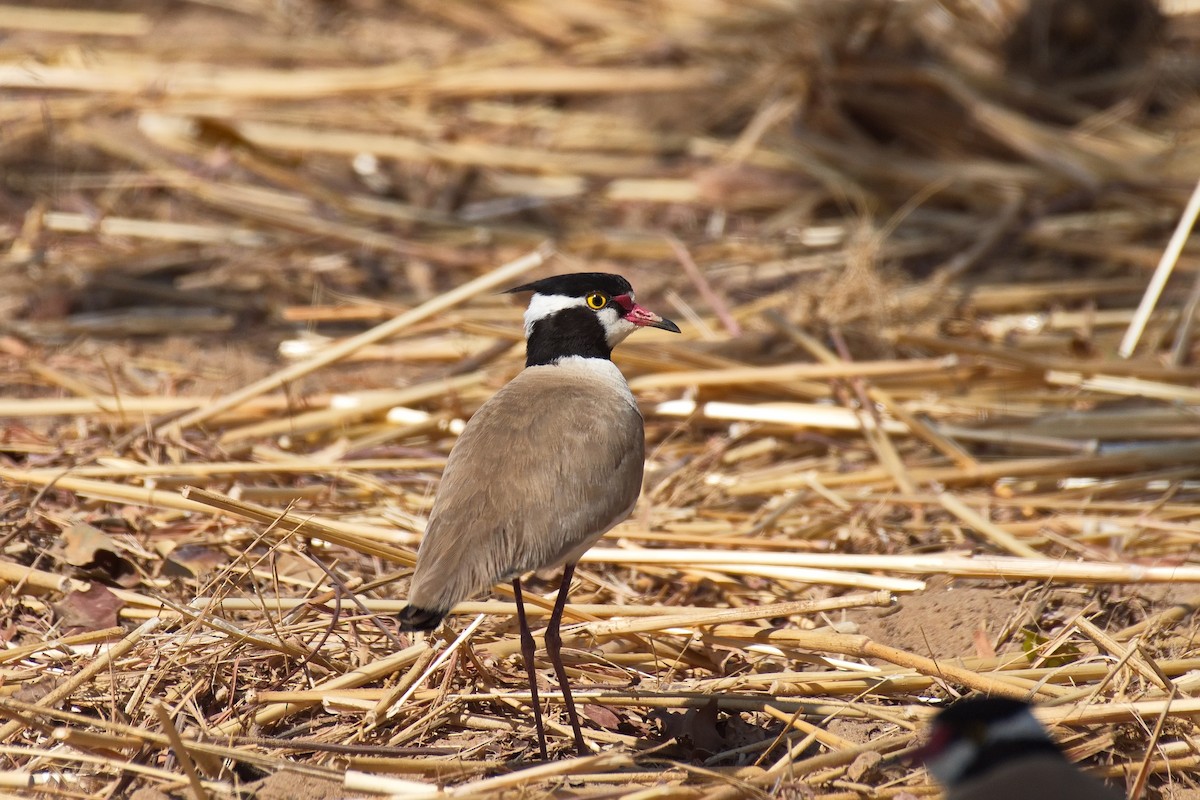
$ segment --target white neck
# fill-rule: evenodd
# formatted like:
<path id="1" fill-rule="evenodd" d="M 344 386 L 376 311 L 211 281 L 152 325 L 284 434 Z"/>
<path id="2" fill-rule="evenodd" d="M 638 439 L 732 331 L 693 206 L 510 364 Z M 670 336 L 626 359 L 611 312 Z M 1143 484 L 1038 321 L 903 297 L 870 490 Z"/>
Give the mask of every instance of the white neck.
<path id="1" fill-rule="evenodd" d="M 610 359 L 575 356 L 565 356 L 554 361 L 551 365 L 531 368 L 536 369 L 543 368 L 578 371 L 584 374 L 588 380 L 598 387 L 604 387 L 618 394 L 636 408 L 636 403 L 628 384 L 619 368 Z"/>
<path id="2" fill-rule="evenodd" d="M 934 757 L 926 761 L 925 765 L 928 772 L 943 786 L 948 788 L 957 784 L 973 763 L 980 749 L 975 742 L 968 740 L 959 740 L 950 744 Z"/>

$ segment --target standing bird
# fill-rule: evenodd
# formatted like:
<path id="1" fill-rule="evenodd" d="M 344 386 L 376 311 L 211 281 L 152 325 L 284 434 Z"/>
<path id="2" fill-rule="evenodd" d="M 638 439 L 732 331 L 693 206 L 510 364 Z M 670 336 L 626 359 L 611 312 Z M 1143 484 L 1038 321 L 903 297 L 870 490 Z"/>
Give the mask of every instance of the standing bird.
<path id="1" fill-rule="evenodd" d="M 561 621 L 575 564 L 592 543 L 630 514 L 640 494 L 644 464 L 644 422 L 626 380 L 610 359 L 612 349 L 640 326 L 680 332 L 679 326 L 637 304 L 630 284 L 620 276 L 601 273 L 577 273 L 548 278 L 511 289 L 507 293 L 534 292 L 524 316 L 527 355 L 525 369 L 481 406 L 467 424 L 449 456 L 419 552 L 407 606 L 399 615 L 405 630 L 432 630 L 460 602 L 511 579 L 517 607 L 523 657 L 528 677 L 541 756 L 548 757 L 538 696 L 534 658 L 535 644 L 524 612 L 520 575 L 563 564 L 562 582 L 544 636 L 546 651 L 558 678 L 579 754 L 587 752 L 561 656 Z"/>
<path id="2" fill-rule="evenodd" d="M 972 696 L 955 701 L 934 718 L 929 740 L 917 753 L 928 770 L 946 789 L 946 800 L 1122 800 L 1124 795 L 1072 765 L 1032 713 L 1029 704 L 1008 698 Z"/>

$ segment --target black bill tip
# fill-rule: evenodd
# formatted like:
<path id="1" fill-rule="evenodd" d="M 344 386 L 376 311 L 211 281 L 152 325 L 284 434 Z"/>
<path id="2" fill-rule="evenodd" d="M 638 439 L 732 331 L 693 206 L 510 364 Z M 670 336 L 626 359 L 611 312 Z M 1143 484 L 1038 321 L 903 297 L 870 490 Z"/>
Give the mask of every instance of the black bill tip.
<path id="1" fill-rule="evenodd" d="M 670 320 L 665 318 L 663 318 L 658 321 L 650 324 L 649 327 L 653 327 L 675 333 L 681 333 L 681 330 L 677 324 Z"/>

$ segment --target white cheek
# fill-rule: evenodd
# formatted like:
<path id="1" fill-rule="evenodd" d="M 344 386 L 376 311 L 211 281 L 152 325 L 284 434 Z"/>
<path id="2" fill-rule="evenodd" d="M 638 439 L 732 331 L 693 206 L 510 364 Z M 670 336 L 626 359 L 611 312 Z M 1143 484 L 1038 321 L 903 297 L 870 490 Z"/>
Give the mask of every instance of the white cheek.
<path id="1" fill-rule="evenodd" d="M 611 349 L 621 342 L 631 333 L 637 329 L 636 325 L 619 316 L 615 308 L 609 307 L 596 313 L 605 330 L 607 343 Z"/>
<path id="2" fill-rule="evenodd" d="M 1045 729 L 1031 713 L 1026 710 L 1007 719 L 988 725 L 986 739 L 988 743 L 1006 741 L 1031 741 L 1048 740 L 1049 737 Z"/>
<path id="3" fill-rule="evenodd" d="M 943 787 L 949 788 L 958 783 L 978 753 L 978 747 L 970 741 L 960 740 L 948 746 L 934 758 L 927 761 L 925 767 Z"/>

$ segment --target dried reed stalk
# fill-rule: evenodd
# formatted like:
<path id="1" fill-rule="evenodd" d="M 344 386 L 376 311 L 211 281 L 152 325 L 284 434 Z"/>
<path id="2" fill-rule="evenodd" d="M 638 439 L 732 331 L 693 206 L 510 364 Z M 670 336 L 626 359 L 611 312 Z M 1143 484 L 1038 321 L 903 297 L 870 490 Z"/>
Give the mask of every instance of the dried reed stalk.
<path id="1" fill-rule="evenodd" d="M 1168 770 L 1194 769 L 1197 674 L 1195 564 L 1200 469 L 1191 272 L 1200 265 L 1185 239 L 1195 208 L 1194 98 L 1167 89 L 1158 65 L 1195 73 L 1199 27 L 1186 3 L 1165 5 L 1170 34 L 1142 50 L 1131 28 L 1108 74 L 1013 78 L 1034 67 L 996 33 L 1022 30 L 1011 9 L 944 3 L 940 14 L 880 14 L 878 4 L 596 3 L 416 3 L 363 5 L 320 22 L 251 3 L 163 15 L 0 7 L 4 206 L 0 227 L 0 613 L 12 620 L 0 651 L 1 780 L 15 792 L 144 790 L 224 797 L 248 766 L 299 793 L 311 781 L 413 797 L 729 798 L 796 792 L 824 798 L 927 796 L 937 790 L 903 761 L 938 703 L 969 690 L 1038 699 L 1044 722 L 1074 729 L 1068 753 L 1149 793 L 1166 791 Z M 442 630 L 414 644 L 393 629 L 439 474 L 463 421 L 520 365 L 520 303 L 486 294 L 547 267 L 550 240 L 561 257 L 555 271 L 615 270 L 686 329 L 669 343 L 635 336 L 615 352 L 647 419 L 647 487 L 638 510 L 586 556 L 568 605 L 567 667 L 597 756 L 523 768 L 532 732 L 509 590 L 461 604 Z M 571 740 L 553 690 L 546 720 L 556 752 Z M 531 579 L 530 614 L 542 619 L 556 598 Z M 947 625 L 947 608 L 983 628 Z M 1040 57 L 1061 57 L 1054 40 L 1038 42 Z"/>

